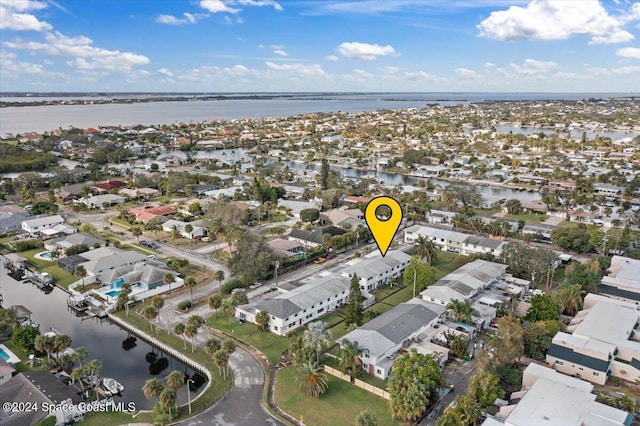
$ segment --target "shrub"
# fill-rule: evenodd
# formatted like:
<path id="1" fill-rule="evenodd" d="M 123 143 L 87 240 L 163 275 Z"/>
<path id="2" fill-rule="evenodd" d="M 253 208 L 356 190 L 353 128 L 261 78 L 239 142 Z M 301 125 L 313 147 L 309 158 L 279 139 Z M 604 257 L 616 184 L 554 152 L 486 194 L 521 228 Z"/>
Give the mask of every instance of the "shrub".
<path id="1" fill-rule="evenodd" d="M 236 289 L 237 288 L 246 288 L 248 283 L 238 278 L 234 278 L 224 283 L 221 287 L 221 293 L 226 294 L 230 294 L 232 290 Z"/>
<path id="2" fill-rule="evenodd" d="M 24 241 L 18 241 L 14 243 L 14 247 L 17 252 L 22 252 L 37 248 L 41 246 L 41 245 L 40 241 L 36 240 L 26 240 Z"/>
<path id="3" fill-rule="evenodd" d="M 182 311 L 186 311 L 192 308 L 192 302 L 189 300 L 184 300 L 186 301 L 179 302 L 177 306 L 178 310 Z"/>

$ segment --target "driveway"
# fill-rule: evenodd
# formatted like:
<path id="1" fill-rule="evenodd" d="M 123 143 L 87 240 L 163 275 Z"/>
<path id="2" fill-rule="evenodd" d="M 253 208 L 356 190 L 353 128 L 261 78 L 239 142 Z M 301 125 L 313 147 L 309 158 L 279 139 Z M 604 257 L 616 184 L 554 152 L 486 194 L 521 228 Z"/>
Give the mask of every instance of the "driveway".
<path id="1" fill-rule="evenodd" d="M 446 365 L 443 370 L 443 375 L 447 384 L 453 383 L 455 387 L 453 391 L 441 397 L 427 416 L 418 423 L 420 425 L 435 425 L 436 420 L 440 417 L 456 396 L 464 394 L 468 386 L 470 379 L 473 375 L 476 369 L 476 362 L 463 362 L 459 360 L 455 360 Z"/>

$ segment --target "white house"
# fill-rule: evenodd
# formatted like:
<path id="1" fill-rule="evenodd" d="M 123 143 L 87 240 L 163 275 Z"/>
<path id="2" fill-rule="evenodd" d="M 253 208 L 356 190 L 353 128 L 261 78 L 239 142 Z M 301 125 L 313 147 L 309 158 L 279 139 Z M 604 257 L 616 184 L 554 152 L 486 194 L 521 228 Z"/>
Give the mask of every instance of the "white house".
<path id="1" fill-rule="evenodd" d="M 58 215 L 49 216 L 26 220 L 21 223 L 22 229 L 28 233 L 33 236 L 33 235 L 46 229 L 54 227 L 54 226 L 63 224 L 65 220 L 62 216 Z"/>
<path id="2" fill-rule="evenodd" d="M 489 254 L 496 256 L 500 255 L 504 245 L 504 241 L 471 235 L 455 231 L 420 225 L 413 225 L 405 230 L 404 241 L 407 244 L 415 244 L 420 237 L 431 241 L 441 250 L 465 255 L 469 255 L 478 253 Z"/>
<path id="3" fill-rule="evenodd" d="M 384 258 L 377 250 L 366 256 L 352 260 L 346 263 L 340 272 L 343 277 L 350 278 L 355 274 L 358 276 L 361 290 L 367 292 L 371 292 L 381 285 L 387 285 L 395 278 L 401 277 L 405 270 L 409 265 L 412 257 L 400 250 L 389 251 Z"/>
<path id="4" fill-rule="evenodd" d="M 206 229 L 194 223 L 191 223 L 192 228 L 191 232 L 186 232 L 185 227 L 190 223 L 176 220 L 168 220 L 163 223 L 162 227 L 165 232 L 169 233 L 173 232 L 174 227 L 176 227 L 180 233 L 183 238 L 189 239 L 193 239 L 198 237 L 202 237 L 206 235 Z"/>
<path id="5" fill-rule="evenodd" d="M 311 282 L 289 291 L 283 292 L 270 299 L 253 302 L 236 308 L 236 318 L 240 321 L 248 321 L 256 324 L 255 316 L 259 311 L 266 311 L 270 314 L 269 330 L 275 334 L 282 336 L 293 330 L 297 329 L 331 312 L 345 304 L 348 300 L 350 280 L 331 274 L 331 275 L 315 279 Z"/>

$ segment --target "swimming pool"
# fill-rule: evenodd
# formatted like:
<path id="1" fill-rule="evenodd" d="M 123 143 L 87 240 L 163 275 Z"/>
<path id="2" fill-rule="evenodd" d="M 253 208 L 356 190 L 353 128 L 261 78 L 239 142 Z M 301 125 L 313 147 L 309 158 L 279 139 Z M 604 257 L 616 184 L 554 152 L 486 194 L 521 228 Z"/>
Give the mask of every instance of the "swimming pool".
<path id="1" fill-rule="evenodd" d="M 126 281 L 122 278 L 121 278 L 116 281 L 110 284 L 110 288 L 113 289 L 119 289 L 125 282 Z M 119 291 L 118 292 L 119 294 Z"/>
<path id="2" fill-rule="evenodd" d="M 34 257 L 39 259 L 48 261 L 52 261 L 54 260 L 51 251 L 44 251 L 46 252 L 41 252 L 34 255 Z"/>
<path id="3" fill-rule="evenodd" d="M 11 356 L 7 353 L 1 348 L 0 349 L 0 359 L 1 357 L 4 361 L 8 361 L 10 357 Z"/>
<path id="4" fill-rule="evenodd" d="M 110 291 L 105 293 L 107 296 L 114 297 L 114 298 L 119 296 L 118 295 L 121 293 L 121 290 L 112 290 Z"/>
<path id="5" fill-rule="evenodd" d="M 0 358 L 9 363 L 15 364 L 16 363 L 20 362 L 20 358 L 18 357 L 3 344 L 0 344 Z"/>

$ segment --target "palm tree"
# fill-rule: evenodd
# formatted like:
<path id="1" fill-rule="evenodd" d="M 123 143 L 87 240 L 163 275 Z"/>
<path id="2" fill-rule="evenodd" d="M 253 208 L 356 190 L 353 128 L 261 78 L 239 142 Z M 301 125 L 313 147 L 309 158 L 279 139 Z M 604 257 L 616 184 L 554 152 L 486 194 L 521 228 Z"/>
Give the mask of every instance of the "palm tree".
<path id="1" fill-rule="evenodd" d="M 361 411 L 358 415 L 356 419 L 356 426 L 377 426 L 377 420 L 374 414 L 370 412 L 365 410 L 366 411 Z"/>
<path id="2" fill-rule="evenodd" d="M 229 317 L 229 322 L 231 319 L 235 314 L 235 309 L 236 307 L 232 298 L 228 299 L 230 298 L 226 299 L 222 302 L 221 307 L 222 311 Z"/>
<path id="3" fill-rule="evenodd" d="M 220 341 L 215 338 L 211 338 L 206 341 L 205 346 L 205 352 L 211 356 L 213 357 L 213 356 L 216 352 L 222 348 Z"/>
<path id="4" fill-rule="evenodd" d="M 215 295 L 210 295 L 208 299 L 208 304 L 210 308 L 214 310 L 216 314 L 216 318 L 217 318 L 217 314 L 222 305 L 222 297 L 218 294 L 213 294 Z"/>
<path id="5" fill-rule="evenodd" d="M 190 291 L 190 299 L 192 305 L 193 303 L 193 288 L 196 286 L 197 282 L 194 277 L 189 277 L 185 278 L 184 283 L 184 284 Z"/>
<path id="6" fill-rule="evenodd" d="M 16 307 L 12 306 L 4 310 L 4 316 L 3 321 L 15 332 L 20 325 L 20 320 L 18 316 L 18 312 Z"/>
<path id="7" fill-rule="evenodd" d="M 231 338 L 227 339 L 222 343 L 222 349 L 230 355 L 231 354 L 235 351 L 236 347 L 236 345 L 235 343 Z"/>
<path id="8" fill-rule="evenodd" d="M 217 270 L 214 274 L 214 279 L 219 282 L 221 288 L 222 281 L 225 279 L 225 274 L 223 270 Z"/>
<path id="9" fill-rule="evenodd" d="M 83 367 L 83 360 L 88 357 L 88 352 L 86 348 L 81 346 L 74 349 L 74 354 L 76 358 L 76 359 L 79 363 L 81 368 Z"/>
<path id="10" fill-rule="evenodd" d="M 97 377 L 99 373 L 102 368 L 102 362 L 96 359 L 92 359 L 92 360 L 88 362 L 84 368 L 85 372 L 91 376 L 91 384 L 93 388 L 97 387 Z"/>
<path id="11" fill-rule="evenodd" d="M 269 327 L 270 318 L 270 314 L 266 311 L 262 310 L 255 314 L 255 321 L 261 331 L 266 331 Z"/>
<path id="12" fill-rule="evenodd" d="M 137 226 L 135 228 L 134 226 L 131 230 L 133 236 L 136 237 L 138 243 L 140 242 L 139 238 L 143 233 L 142 228 Z"/>
<path id="13" fill-rule="evenodd" d="M 53 340 L 53 347 L 56 354 L 56 358 L 59 362 L 59 358 L 62 354 L 67 348 L 71 347 L 72 343 L 71 337 L 65 334 L 56 334 Z"/>
<path id="14" fill-rule="evenodd" d="M 173 225 L 175 226 L 172 226 L 170 234 L 172 241 L 176 241 L 177 239 L 181 238 L 181 233 L 177 225 Z"/>
<path id="15" fill-rule="evenodd" d="M 87 275 L 87 271 L 83 265 L 77 265 L 74 270 L 74 275 L 77 277 L 82 279 L 82 291 L 84 292 L 85 289 L 84 284 L 84 277 L 88 276 Z"/>
<path id="16" fill-rule="evenodd" d="M 153 330 L 153 325 L 152 321 L 158 316 L 158 311 L 156 307 L 152 305 L 149 305 L 145 306 L 142 312 L 143 317 L 149 321 L 150 325 L 150 329 Z"/>
<path id="17" fill-rule="evenodd" d="M 144 395 L 147 399 L 158 398 L 164 389 L 164 387 L 158 378 L 147 379 L 142 389 Z"/>
<path id="18" fill-rule="evenodd" d="M 464 302 L 456 299 L 452 299 L 446 306 L 446 309 L 452 311 L 455 316 L 457 321 L 461 321 L 466 320 L 470 321 L 470 317 L 473 311 L 470 302 L 466 301 Z"/>
<path id="19" fill-rule="evenodd" d="M 70 374 L 70 377 L 73 383 L 80 382 L 83 388 L 84 386 L 82 383 L 82 378 L 84 374 L 83 368 L 81 367 L 77 367 L 72 370 Z"/>
<path id="20" fill-rule="evenodd" d="M 34 348 L 41 352 L 46 352 L 49 364 L 51 362 L 51 354 L 55 348 L 54 343 L 54 339 L 47 335 L 38 335 L 34 342 Z"/>
<path id="21" fill-rule="evenodd" d="M 321 321 L 316 321 L 309 324 L 304 332 L 303 339 L 305 343 L 308 347 L 315 349 L 317 358 L 316 361 L 319 365 L 319 354 L 323 346 L 328 343 L 331 336 L 330 332 L 327 328 L 325 323 Z"/>
<path id="22" fill-rule="evenodd" d="M 164 388 L 161 392 L 158 397 L 158 401 L 165 410 L 165 412 L 170 412 L 171 409 L 176 406 L 177 400 L 177 395 L 175 390 L 168 388 Z"/>
<path id="23" fill-rule="evenodd" d="M 184 333 L 187 338 L 191 339 L 192 348 L 191 350 L 192 354 L 195 350 L 195 338 L 197 335 L 198 331 L 198 327 L 194 324 L 190 324 L 185 327 L 185 329 Z"/>
<path id="24" fill-rule="evenodd" d="M 155 307 L 158 313 L 157 318 L 158 316 L 158 329 L 161 325 L 161 317 L 160 313 L 165 304 L 164 299 L 158 295 L 157 295 L 153 297 L 151 301 L 153 306 Z"/>
<path id="25" fill-rule="evenodd" d="M 226 379 L 226 374 L 228 367 L 229 354 L 225 350 L 221 349 L 217 351 L 213 354 L 214 362 L 218 368 L 220 373 L 221 370 L 225 379 Z"/>
<path id="26" fill-rule="evenodd" d="M 565 285 L 559 288 L 557 292 L 563 310 L 573 316 L 582 308 L 583 304 L 583 296 L 585 293 L 585 291 L 580 284 L 575 284 L 571 285 Z"/>
<path id="27" fill-rule="evenodd" d="M 175 281 L 175 276 L 173 273 L 169 272 L 168 272 L 164 274 L 163 278 L 163 282 L 165 285 L 169 285 L 169 290 L 171 290 L 171 283 L 174 283 Z"/>
<path id="28" fill-rule="evenodd" d="M 181 387 L 185 384 L 185 376 L 182 372 L 174 370 L 166 378 L 167 383 L 167 387 L 175 391 Z"/>
<path id="29" fill-rule="evenodd" d="M 316 398 L 323 394 L 328 389 L 328 379 L 321 367 L 311 363 L 302 364 L 298 369 L 298 375 L 296 382 L 297 388 L 304 394 Z"/>
<path id="30" fill-rule="evenodd" d="M 348 373 L 352 379 L 357 376 L 359 369 L 360 364 L 358 358 L 360 351 L 359 346 L 357 341 L 349 341 L 348 339 L 344 339 L 341 346 L 339 357 L 339 368 L 342 373 Z"/>
<path id="31" fill-rule="evenodd" d="M 174 333 L 182 338 L 184 344 L 184 348 L 186 351 L 186 341 L 184 337 L 186 337 L 184 335 L 186 327 L 183 323 L 179 323 L 174 326 Z"/>

